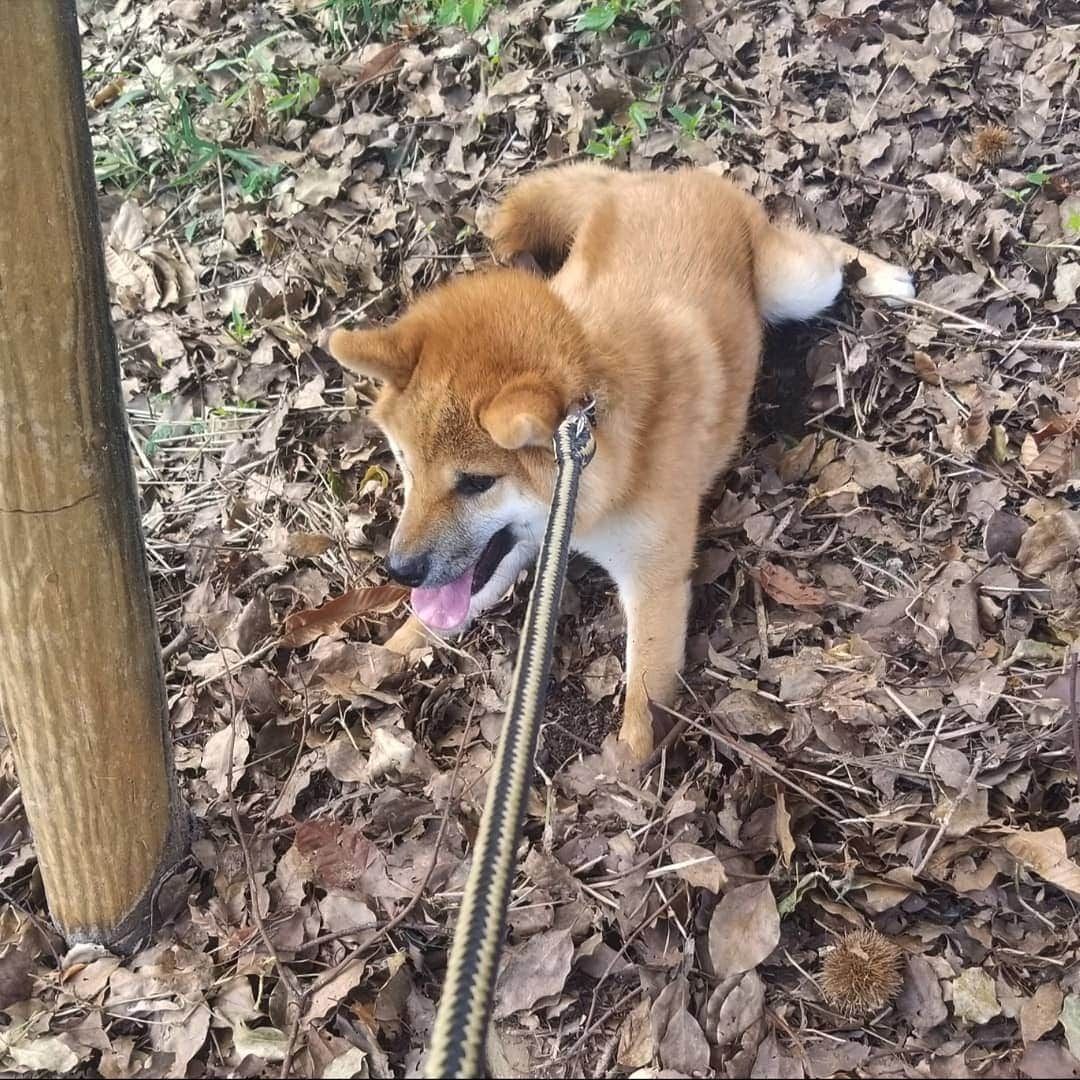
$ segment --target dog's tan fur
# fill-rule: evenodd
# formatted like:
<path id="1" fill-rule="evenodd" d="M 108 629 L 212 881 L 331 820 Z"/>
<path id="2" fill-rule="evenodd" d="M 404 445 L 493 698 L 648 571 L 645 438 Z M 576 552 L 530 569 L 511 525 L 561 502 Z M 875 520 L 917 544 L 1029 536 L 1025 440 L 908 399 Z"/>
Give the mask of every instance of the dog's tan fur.
<path id="1" fill-rule="evenodd" d="M 335 332 L 329 350 L 345 366 L 384 383 L 373 415 L 389 436 L 406 474 L 406 505 L 392 545 L 395 551 L 439 550 L 451 536 L 453 549 L 475 551 L 506 520 L 527 540 L 520 549 L 533 555 L 553 479 L 551 436 L 571 403 L 591 393 L 599 405 L 596 458 L 584 476 L 574 535 L 574 545 L 609 571 L 618 588 L 628 623 L 624 714 L 620 735 L 640 759 L 654 746 L 650 699 L 671 702 L 682 661 L 700 502 L 740 445 L 758 365 L 764 320 L 811 317 L 835 299 L 846 262 L 861 263 L 860 291 L 868 295 L 912 295 L 907 273 L 834 239 L 771 224 L 758 203 L 706 168 L 667 174 L 620 173 L 597 165 L 574 165 L 538 172 L 515 188 L 500 206 L 494 224 L 495 253 L 507 262 L 523 255 L 559 269 L 549 281 L 520 269 L 497 269 L 453 279 L 421 298 L 388 329 Z M 454 491 L 455 477 L 464 472 L 502 476 L 491 492 L 463 497 Z"/>

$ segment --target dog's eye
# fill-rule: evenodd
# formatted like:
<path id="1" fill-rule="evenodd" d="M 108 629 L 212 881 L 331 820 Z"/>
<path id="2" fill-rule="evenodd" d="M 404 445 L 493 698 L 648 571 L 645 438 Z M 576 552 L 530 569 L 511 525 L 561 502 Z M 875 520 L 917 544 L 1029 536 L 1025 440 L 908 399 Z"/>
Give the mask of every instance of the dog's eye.
<path id="1" fill-rule="evenodd" d="M 456 485 L 456 491 L 463 495 L 477 495 L 490 489 L 498 478 L 494 476 L 478 474 L 466 474 L 459 475 Z"/>

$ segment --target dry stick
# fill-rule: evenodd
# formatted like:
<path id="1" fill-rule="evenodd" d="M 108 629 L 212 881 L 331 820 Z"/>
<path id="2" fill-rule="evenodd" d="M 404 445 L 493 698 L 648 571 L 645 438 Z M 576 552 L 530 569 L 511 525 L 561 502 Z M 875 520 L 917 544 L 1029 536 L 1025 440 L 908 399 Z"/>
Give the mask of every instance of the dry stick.
<path id="1" fill-rule="evenodd" d="M 918 877 L 923 871 L 945 836 L 955 814 L 964 798 L 973 790 L 977 776 L 982 767 L 983 756 L 980 752 L 975 758 L 970 773 L 949 809 L 937 832 L 931 841 L 922 857 L 912 871 L 913 877 Z"/>
<path id="2" fill-rule="evenodd" d="M 790 788 L 823 811 L 835 821 L 839 822 L 842 818 L 834 809 L 785 775 L 757 747 L 739 740 L 732 739 L 672 709 L 662 705 L 656 705 L 677 719 L 685 720 L 688 725 L 701 732 L 761 769 Z"/>
<path id="3" fill-rule="evenodd" d="M 652 854 L 629 868 L 602 880 L 590 883 L 592 888 L 597 889 L 609 886 L 637 873 L 645 871 L 647 876 L 652 870 L 652 865 L 676 843 L 680 842 L 679 837 L 684 835 L 689 826 L 685 824 L 676 835 L 667 840 Z M 575 876 L 600 860 L 608 856 L 604 855 L 592 860 L 583 867 L 579 868 L 573 872 Z M 660 869 L 671 870 L 670 864 Z M 710 857 L 718 859 L 717 855 Z"/>
<path id="4" fill-rule="evenodd" d="M 727 15 L 727 5 L 704 21 L 689 28 L 690 34 L 685 44 L 681 47 L 669 66 L 657 100 L 656 115 L 662 118 L 663 110 L 670 87 L 674 79 L 684 66 L 690 51 L 699 39 Z"/>
<path id="5" fill-rule="evenodd" d="M 289 770 L 273 802 L 265 814 L 265 819 L 273 820 L 279 806 L 295 776 L 303 756 L 308 734 L 308 719 L 309 711 L 307 705 L 306 685 L 304 691 L 305 705 L 300 736 L 298 740 L 296 752 Z"/>
<path id="6" fill-rule="evenodd" d="M 1044 338 L 1029 338 L 1019 337 L 1010 339 L 1001 339 L 997 341 L 997 346 L 1015 345 L 1021 348 L 1026 348 L 1047 351 L 1080 352 L 1080 340 L 1073 339 L 1069 340 L 1060 340 Z"/>
<path id="7" fill-rule="evenodd" d="M 777 1011 L 770 1007 L 766 1010 L 777 1025 L 784 1031 L 796 1053 L 800 1059 L 806 1075 L 816 1075 L 811 1064 L 804 1044 L 800 1037 Z"/>
<path id="8" fill-rule="evenodd" d="M 656 747 L 653 752 L 642 767 L 642 775 L 650 773 L 661 761 L 665 752 L 680 738 L 688 725 L 682 721 L 677 721 Z"/>
<path id="9" fill-rule="evenodd" d="M 165 663 L 191 640 L 193 631 L 190 626 L 184 626 L 180 630 L 166 645 L 162 647 L 161 656 L 163 664 Z"/>
<path id="10" fill-rule="evenodd" d="M 898 298 L 898 302 L 913 308 L 929 311 L 942 317 L 956 320 L 963 327 L 986 334 L 993 340 L 995 348 L 1016 347 L 1044 351 L 1080 352 L 1080 339 L 1066 339 L 1040 338 L 1027 336 L 1005 337 L 1002 332 L 982 321 L 964 315 L 917 298 Z"/>
<path id="11" fill-rule="evenodd" d="M 601 753 L 601 748 L 597 746 L 593 743 L 577 734 L 557 721 L 547 721 L 542 728 L 554 728 L 588 752 L 595 755 Z"/>
<path id="12" fill-rule="evenodd" d="M 22 794 L 20 785 L 16 785 L 13 789 L 0 805 L 0 822 L 5 821 L 21 803 Z"/>
<path id="13" fill-rule="evenodd" d="M 628 992 L 620 998 L 610 1007 L 591 1025 L 587 1028 L 575 1043 L 567 1055 L 568 1058 L 574 1055 L 584 1048 L 584 1044 L 593 1033 L 598 1030 L 614 1015 L 632 1000 L 643 993 L 644 987 L 638 986 Z"/>
<path id="14" fill-rule="evenodd" d="M 982 332 L 995 339 L 999 339 L 1003 336 L 1000 330 L 983 321 L 966 316 L 959 312 L 913 297 L 901 297 L 896 299 L 897 303 L 933 313 L 945 318 L 953 319 L 967 327 Z"/>
<path id="15" fill-rule="evenodd" d="M 616 1051 L 621 1038 L 621 1030 L 617 1027 L 608 1040 L 592 1072 L 592 1077 L 602 1077 L 606 1075 Z"/>
<path id="16" fill-rule="evenodd" d="M 759 668 L 769 660 L 770 652 L 768 638 L 768 622 L 763 593 L 759 578 L 752 577 L 756 619 L 756 623 L 759 642 L 760 658 Z"/>
<path id="17" fill-rule="evenodd" d="M 643 994 L 645 989 L 643 986 L 637 986 L 628 991 L 617 1002 L 596 1017 L 596 1022 L 585 1028 L 578 1040 L 567 1052 L 566 1056 L 571 1058 L 585 1049 L 585 1043 L 617 1013 L 626 1003 Z M 596 1000 L 594 991 L 593 1001 Z"/>

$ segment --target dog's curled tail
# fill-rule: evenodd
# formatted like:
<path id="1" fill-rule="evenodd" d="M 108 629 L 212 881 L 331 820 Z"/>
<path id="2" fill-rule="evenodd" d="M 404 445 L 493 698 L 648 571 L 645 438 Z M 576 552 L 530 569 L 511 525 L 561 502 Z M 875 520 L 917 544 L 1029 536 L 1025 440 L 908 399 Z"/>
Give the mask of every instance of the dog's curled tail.
<path id="1" fill-rule="evenodd" d="M 532 256 L 545 271 L 552 272 L 560 266 L 568 253 L 581 226 L 600 200 L 607 195 L 619 175 L 615 170 L 595 163 L 579 163 L 546 169 L 532 175 L 514 187 L 504 199 L 496 212 L 492 227 L 492 243 L 497 258 L 508 263 L 522 256 Z"/>

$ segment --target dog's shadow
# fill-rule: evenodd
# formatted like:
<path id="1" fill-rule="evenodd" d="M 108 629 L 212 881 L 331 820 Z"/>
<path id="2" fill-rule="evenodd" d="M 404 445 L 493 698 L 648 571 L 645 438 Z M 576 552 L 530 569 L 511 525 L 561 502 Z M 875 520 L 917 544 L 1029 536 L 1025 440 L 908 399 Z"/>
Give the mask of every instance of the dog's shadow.
<path id="1" fill-rule="evenodd" d="M 806 424 L 811 414 L 812 380 L 807 369 L 807 357 L 811 348 L 822 339 L 822 327 L 811 322 L 783 324 L 766 328 L 762 358 L 749 420 L 749 437 L 755 441 L 786 437 L 797 441 L 807 433 Z"/>

